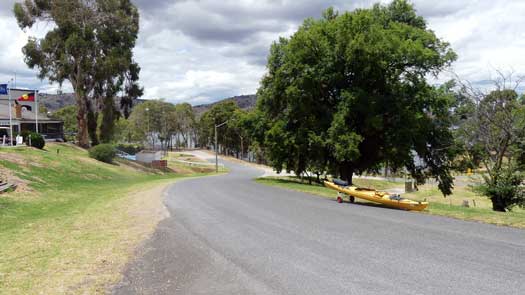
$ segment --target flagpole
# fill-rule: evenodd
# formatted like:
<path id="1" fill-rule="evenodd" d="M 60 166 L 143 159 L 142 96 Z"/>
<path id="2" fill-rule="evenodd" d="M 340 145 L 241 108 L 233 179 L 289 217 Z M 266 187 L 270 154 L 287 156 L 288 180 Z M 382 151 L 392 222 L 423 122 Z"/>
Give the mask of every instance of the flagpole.
<path id="1" fill-rule="evenodd" d="M 38 118 L 39 109 L 38 102 L 38 90 L 36 90 L 35 93 L 35 106 L 36 112 L 35 116 L 36 120 L 35 119 L 36 123 L 36 133 L 39 133 Z"/>
<path id="2" fill-rule="evenodd" d="M 12 112 L 11 95 L 11 87 L 9 82 L 8 87 L 8 98 L 9 112 L 9 116 L 10 134 L 10 145 L 13 146 L 13 134 L 12 117 Z"/>

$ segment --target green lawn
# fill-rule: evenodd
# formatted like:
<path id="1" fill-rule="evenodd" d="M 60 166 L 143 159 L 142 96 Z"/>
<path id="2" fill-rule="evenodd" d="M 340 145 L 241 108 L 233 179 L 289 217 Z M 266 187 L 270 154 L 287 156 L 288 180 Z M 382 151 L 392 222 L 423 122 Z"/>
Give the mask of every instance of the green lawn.
<path id="1" fill-rule="evenodd" d="M 490 200 L 481 196 L 478 196 L 466 187 L 459 187 L 455 190 L 453 195 L 445 198 L 441 195 L 437 189 L 429 185 L 420 187 L 418 192 L 407 194 L 403 194 L 404 197 L 420 201 L 424 200 L 429 201 L 430 205 L 423 213 L 437 215 L 446 216 L 454 218 L 516 227 L 525 228 L 525 210 L 516 208 L 511 212 L 503 213 L 499 212 L 495 212 L 490 209 Z M 272 177 L 268 178 L 257 178 L 256 182 L 264 184 L 302 192 L 309 193 L 331 199 L 336 199 L 337 192 L 322 185 L 315 183 L 309 184 L 301 181 L 293 177 Z M 359 179 L 355 179 L 354 184 L 358 186 L 374 188 L 380 190 L 403 187 L 403 183 L 378 180 Z M 470 208 L 461 207 L 462 200 L 469 200 Z M 355 200 L 359 203 L 366 204 L 370 204 L 368 201 Z M 472 207 L 475 200 L 476 208 Z"/>
<path id="2" fill-rule="evenodd" d="M 150 217 L 161 205 L 158 191 L 150 201 L 140 194 L 131 194 L 135 191 L 147 191 L 181 178 L 198 174 L 182 175 L 141 171 L 123 163 L 111 165 L 102 163 L 89 158 L 86 151 L 67 144 L 49 144 L 44 151 L 29 148 L 13 149 L 0 149 L 0 169 L 15 175 L 24 182 L 16 192 L 0 195 L 0 282 L 0 293 L 17 294 L 104 293 L 103 285 L 114 281 L 118 275 L 114 271 L 123 266 L 135 245 L 154 227 L 155 219 Z"/>

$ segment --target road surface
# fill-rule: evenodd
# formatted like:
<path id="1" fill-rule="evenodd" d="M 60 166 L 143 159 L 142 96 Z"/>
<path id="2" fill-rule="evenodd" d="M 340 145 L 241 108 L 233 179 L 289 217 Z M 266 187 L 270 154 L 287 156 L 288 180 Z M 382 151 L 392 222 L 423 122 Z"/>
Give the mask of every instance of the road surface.
<path id="1" fill-rule="evenodd" d="M 226 162 L 231 170 L 231 174 L 183 181 L 171 186 L 165 203 L 172 216 L 160 223 L 154 235 L 138 251 L 136 260 L 127 267 L 123 279 L 113 290 L 114 294 L 441 294 L 525 294 L 525 230 L 463 221 L 428 215 L 362 205 L 340 204 L 326 199 L 254 183 L 252 179 L 262 173 L 254 168 Z"/>

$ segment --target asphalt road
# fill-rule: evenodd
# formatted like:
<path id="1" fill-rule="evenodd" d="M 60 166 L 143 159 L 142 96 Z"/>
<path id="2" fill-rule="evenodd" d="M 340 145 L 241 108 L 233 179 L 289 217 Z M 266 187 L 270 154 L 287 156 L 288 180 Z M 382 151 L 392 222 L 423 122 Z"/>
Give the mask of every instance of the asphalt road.
<path id="1" fill-rule="evenodd" d="M 177 183 L 170 188 L 165 202 L 172 216 L 160 223 L 155 234 L 140 249 L 136 260 L 130 264 L 124 274 L 124 279 L 113 290 L 114 294 L 441 294 L 525 294 L 525 231 L 396 210 L 359 205 L 343 204 L 309 195 L 256 184 L 251 180 L 261 173 L 253 168 L 230 163 L 231 173 L 227 175 L 188 180 Z"/>

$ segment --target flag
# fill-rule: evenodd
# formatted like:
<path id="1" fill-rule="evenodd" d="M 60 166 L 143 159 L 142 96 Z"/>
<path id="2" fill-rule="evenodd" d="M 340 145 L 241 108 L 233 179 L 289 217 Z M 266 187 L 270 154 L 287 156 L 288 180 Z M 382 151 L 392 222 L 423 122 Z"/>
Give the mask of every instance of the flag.
<path id="1" fill-rule="evenodd" d="M 28 93 L 23 95 L 18 98 L 18 102 L 19 101 L 34 102 L 35 100 L 35 94 L 33 91 L 32 93 Z"/>
<path id="2" fill-rule="evenodd" d="M 8 95 L 8 85 L 6 84 L 0 84 L 0 95 Z"/>

